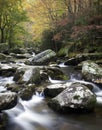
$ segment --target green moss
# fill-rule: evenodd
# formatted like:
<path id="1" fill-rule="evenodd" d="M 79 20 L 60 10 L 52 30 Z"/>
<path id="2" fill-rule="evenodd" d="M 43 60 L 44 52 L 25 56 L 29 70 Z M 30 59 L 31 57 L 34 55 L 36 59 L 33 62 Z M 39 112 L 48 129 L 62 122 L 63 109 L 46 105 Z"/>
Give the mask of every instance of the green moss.
<path id="1" fill-rule="evenodd" d="M 73 98 L 77 100 L 79 100 L 80 96 L 81 95 L 75 95 Z"/>
<path id="2" fill-rule="evenodd" d="M 68 48 L 67 47 L 63 47 L 65 48 L 61 48 L 58 52 L 57 55 L 61 57 L 61 56 L 65 56 L 68 55 Z"/>

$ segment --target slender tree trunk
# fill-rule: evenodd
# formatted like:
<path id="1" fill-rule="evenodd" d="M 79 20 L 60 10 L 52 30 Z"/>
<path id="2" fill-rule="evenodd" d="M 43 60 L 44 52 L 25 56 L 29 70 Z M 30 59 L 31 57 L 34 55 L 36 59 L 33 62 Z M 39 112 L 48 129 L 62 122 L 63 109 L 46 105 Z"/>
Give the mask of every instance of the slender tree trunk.
<path id="1" fill-rule="evenodd" d="M 101 9 L 100 6 L 100 0 L 98 0 L 97 5 L 97 12 L 99 16 L 101 10 L 99 9 Z"/>
<path id="2" fill-rule="evenodd" d="M 9 30 L 9 35 L 8 40 L 9 46 L 11 49 L 12 45 L 12 29 Z"/>
<path id="3" fill-rule="evenodd" d="M 5 42 L 4 35 L 4 29 L 0 29 L 1 33 L 1 41 L 0 42 L 3 43 Z"/>

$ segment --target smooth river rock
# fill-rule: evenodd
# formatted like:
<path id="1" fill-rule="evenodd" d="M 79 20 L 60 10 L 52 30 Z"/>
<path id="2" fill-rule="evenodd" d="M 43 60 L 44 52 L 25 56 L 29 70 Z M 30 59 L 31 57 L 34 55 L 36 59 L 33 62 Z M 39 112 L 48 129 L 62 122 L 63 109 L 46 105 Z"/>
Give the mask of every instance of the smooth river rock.
<path id="1" fill-rule="evenodd" d="M 13 92 L 7 92 L 3 93 L 0 93 L 0 111 L 9 109 L 14 107 L 17 103 L 17 94 Z"/>

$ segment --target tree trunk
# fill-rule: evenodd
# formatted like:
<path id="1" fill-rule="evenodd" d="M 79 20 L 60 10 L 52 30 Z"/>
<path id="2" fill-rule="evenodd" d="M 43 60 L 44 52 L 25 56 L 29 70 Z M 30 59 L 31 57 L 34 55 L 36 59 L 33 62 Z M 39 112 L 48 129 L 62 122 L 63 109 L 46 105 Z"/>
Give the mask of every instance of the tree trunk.
<path id="1" fill-rule="evenodd" d="M 101 12 L 100 1 L 101 0 L 98 0 L 97 5 L 97 10 L 98 16 Z"/>
<path id="2" fill-rule="evenodd" d="M 9 46 L 11 49 L 12 45 L 12 29 L 9 29 L 9 35 L 8 40 Z"/>
<path id="3" fill-rule="evenodd" d="M 3 43 L 5 42 L 4 35 L 4 29 L 0 29 L 1 31 L 1 41 L 0 42 Z"/>

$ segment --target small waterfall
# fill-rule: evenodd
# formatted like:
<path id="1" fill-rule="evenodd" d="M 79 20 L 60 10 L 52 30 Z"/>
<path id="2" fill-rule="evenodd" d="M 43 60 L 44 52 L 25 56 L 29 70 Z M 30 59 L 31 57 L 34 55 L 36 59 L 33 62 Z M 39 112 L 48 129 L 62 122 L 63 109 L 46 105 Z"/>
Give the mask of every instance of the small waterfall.
<path id="1" fill-rule="evenodd" d="M 59 84 L 68 83 L 66 84 L 71 85 L 73 83 L 79 82 L 80 83 L 93 86 L 92 92 L 93 91 L 97 97 L 97 104 L 102 104 L 102 91 L 99 87 L 99 86 L 96 85 L 96 84 L 82 80 L 81 79 L 81 74 L 79 73 L 70 73 L 70 79 L 66 81 L 58 80 L 54 80 L 50 77 L 49 76 L 49 81 L 53 84 Z M 67 67 L 62 64 L 60 65 L 67 68 L 68 66 L 68 70 L 69 69 L 68 65 Z"/>
<path id="2" fill-rule="evenodd" d="M 62 83 L 66 83 L 68 81 L 60 80 L 54 80 L 50 77 L 49 76 L 49 81 L 53 84 Z"/>
<path id="3" fill-rule="evenodd" d="M 14 77 L 4 77 L 6 78 L 0 77 L 0 92 L 2 92 L 6 91 L 6 86 L 5 88 L 6 84 L 10 84 L 14 83 L 13 78 Z"/>
<path id="4" fill-rule="evenodd" d="M 62 68 L 63 67 L 69 67 L 63 63 L 60 63 L 58 66 Z"/>
<path id="5" fill-rule="evenodd" d="M 82 80 L 78 80 L 74 78 L 73 78 L 69 81 L 73 82 L 77 82 L 88 85 L 92 85 L 93 86 L 93 90 L 92 91 L 96 93 L 97 92 L 101 91 L 102 90 L 98 87 L 100 86 L 98 86 L 93 83 Z"/>
<path id="6" fill-rule="evenodd" d="M 45 100 L 43 96 L 43 92 L 40 93 L 36 92 L 36 95 L 33 95 L 30 101 L 25 101 L 19 98 L 18 104 L 13 108 L 8 110 L 4 111 L 8 115 L 9 121 L 7 125 L 7 129 L 5 130 L 68 130 L 66 129 L 73 130 L 83 130 L 96 130 L 101 128 L 101 117 L 99 119 L 99 115 L 100 117 L 101 115 L 100 112 L 98 116 L 94 115 L 96 114 L 91 115 L 87 114 L 83 115 L 78 115 L 79 116 L 72 114 L 71 116 L 70 113 L 67 117 L 67 115 L 63 116 L 58 114 L 55 114 L 47 105 Z M 81 82 L 79 83 L 89 84 L 93 86 L 93 90 L 97 96 L 97 102 L 100 104 L 102 104 L 102 91 L 99 87 L 92 83 L 86 82 L 85 81 L 80 79 L 80 74 L 78 78 L 77 75 L 79 73 L 74 73 L 73 75 L 73 71 L 69 68 L 70 72 L 70 80 L 65 81 L 55 80 L 54 80 L 50 78 L 49 79 L 51 83 L 65 83 L 69 85 L 70 85 L 75 82 Z M 5 90 L 4 86 L 8 83 L 13 83 L 13 77 L 5 78 L 0 77 L 0 90 L 3 91 Z M 66 72 L 67 68 L 67 66 L 61 65 L 64 66 Z M 94 129 L 94 126 L 98 127 Z M 82 116 L 82 118 L 80 117 Z M 96 122 L 97 120 L 97 124 Z"/>

